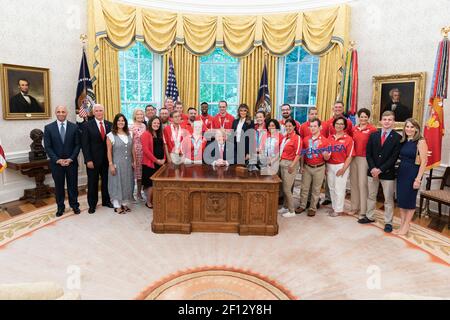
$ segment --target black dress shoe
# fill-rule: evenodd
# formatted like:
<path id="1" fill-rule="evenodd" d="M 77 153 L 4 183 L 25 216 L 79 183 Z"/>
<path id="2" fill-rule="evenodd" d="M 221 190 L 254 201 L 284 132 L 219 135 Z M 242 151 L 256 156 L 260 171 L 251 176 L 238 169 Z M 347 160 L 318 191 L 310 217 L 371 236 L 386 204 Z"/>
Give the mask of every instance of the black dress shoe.
<path id="1" fill-rule="evenodd" d="M 64 209 L 58 209 L 57 214 L 56 212 L 56 217 L 61 217 L 64 213 Z"/>
<path id="2" fill-rule="evenodd" d="M 323 201 L 322 204 L 323 205 L 329 205 L 333 202 L 332 201 L 327 199 Z"/>
<path id="3" fill-rule="evenodd" d="M 370 218 L 365 217 L 360 219 L 359 218 L 358 223 L 362 224 L 366 224 L 376 222 L 373 220 L 368 219 Z"/>
<path id="4" fill-rule="evenodd" d="M 93 208 L 89 208 L 88 213 L 91 214 L 95 213 L 95 209 Z"/>
<path id="5" fill-rule="evenodd" d="M 102 205 L 103 207 L 114 208 L 113 204 L 110 202 L 109 203 L 103 204 Z"/>
<path id="6" fill-rule="evenodd" d="M 384 228 L 384 232 L 389 233 L 391 233 L 393 229 L 392 225 L 390 224 L 386 224 Z"/>
<path id="7" fill-rule="evenodd" d="M 80 214 L 81 212 L 82 211 L 78 208 L 73 208 L 74 215 L 75 214 Z"/>

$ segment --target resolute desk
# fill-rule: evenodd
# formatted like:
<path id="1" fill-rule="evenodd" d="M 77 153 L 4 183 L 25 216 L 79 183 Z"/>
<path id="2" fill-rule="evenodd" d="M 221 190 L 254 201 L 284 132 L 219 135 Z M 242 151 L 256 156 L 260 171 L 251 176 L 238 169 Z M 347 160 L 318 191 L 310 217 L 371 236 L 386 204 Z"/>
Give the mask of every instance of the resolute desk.
<path id="1" fill-rule="evenodd" d="M 171 164 L 163 166 L 152 176 L 153 184 L 153 212 L 152 231 L 156 233 L 179 233 L 188 234 L 192 232 L 213 232 L 236 233 L 240 235 L 261 235 L 272 236 L 278 233 L 277 215 L 279 187 L 281 181 L 277 175 L 262 175 L 258 172 L 250 172 L 239 170 L 236 166 L 224 167 L 214 167 L 206 165 L 183 165 L 175 166 Z"/>

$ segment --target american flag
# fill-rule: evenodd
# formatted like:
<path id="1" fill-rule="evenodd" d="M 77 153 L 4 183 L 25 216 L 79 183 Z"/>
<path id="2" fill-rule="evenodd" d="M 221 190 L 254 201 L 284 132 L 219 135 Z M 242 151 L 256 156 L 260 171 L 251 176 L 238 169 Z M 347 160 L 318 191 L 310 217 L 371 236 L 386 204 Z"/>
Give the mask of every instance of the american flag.
<path id="1" fill-rule="evenodd" d="M 175 101 L 177 101 L 179 95 L 176 80 L 174 69 L 173 62 L 171 57 L 169 57 L 169 70 L 167 82 L 166 93 L 165 91 L 166 98 L 171 98 Z"/>
<path id="2" fill-rule="evenodd" d="M 0 144 L 0 172 L 1 172 L 7 167 L 6 158 L 2 147 Z"/>

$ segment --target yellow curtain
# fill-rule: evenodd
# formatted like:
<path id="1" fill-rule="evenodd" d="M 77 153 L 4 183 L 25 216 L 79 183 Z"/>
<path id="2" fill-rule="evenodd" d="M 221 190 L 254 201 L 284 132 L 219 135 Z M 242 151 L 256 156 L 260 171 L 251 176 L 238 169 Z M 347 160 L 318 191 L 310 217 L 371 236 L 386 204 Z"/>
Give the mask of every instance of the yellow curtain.
<path id="1" fill-rule="evenodd" d="M 120 99 L 120 83 L 119 72 L 118 51 L 111 47 L 105 38 L 100 41 L 99 53 L 100 51 L 97 68 L 98 72 L 98 78 L 96 82 L 94 82 L 94 89 L 96 96 L 97 102 L 101 104 L 105 107 L 105 118 L 108 120 L 112 120 L 116 114 L 120 112 L 121 108 Z"/>
<path id="2" fill-rule="evenodd" d="M 183 102 L 184 112 L 190 107 L 197 107 L 199 98 L 199 57 L 190 53 L 183 45 L 177 45 L 167 54 L 164 55 L 163 80 L 163 91 L 165 91 L 167 81 L 169 54 L 172 56 L 172 57 L 180 99 Z"/>
<path id="3" fill-rule="evenodd" d="M 124 48 L 130 45 L 135 39 L 144 40 L 149 47 L 160 53 L 169 51 L 175 43 L 184 45 L 193 54 L 201 55 L 211 51 L 216 46 L 222 46 L 231 54 L 237 57 L 247 56 L 254 48 L 262 45 L 274 55 L 283 55 L 290 51 L 296 45 L 304 44 L 312 54 L 321 54 L 330 49 L 334 43 L 344 44 L 348 36 L 349 13 L 349 6 L 345 5 L 307 12 L 253 16 L 196 15 L 149 9 L 106 0 L 88 0 L 94 3 L 88 7 L 93 11 L 93 32 L 96 37 L 108 37 L 110 41 L 115 47 Z"/>
<path id="4" fill-rule="evenodd" d="M 328 53 L 320 57 L 317 90 L 317 100 L 318 114 L 320 119 L 326 120 L 330 118 L 332 114 L 332 106 L 337 99 L 339 99 L 340 87 L 340 83 L 342 76 L 342 69 L 344 64 L 342 51 L 340 45 L 335 45 Z"/>
<path id="5" fill-rule="evenodd" d="M 240 86 L 240 103 L 246 103 L 249 107 L 253 115 L 254 114 L 256 101 L 265 59 L 266 59 L 268 78 L 269 92 L 272 105 L 272 116 L 274 116 L 276 107 L 276 103 L 275 99 L 276 95 L 276 86 L 277 64 L 277 57 L 266 53 L 268 58 L 265 58 L 265 50 L 261 47 L 257 47 L 251 54 L 241 59 L 240 63 L 241 67 Z"/>

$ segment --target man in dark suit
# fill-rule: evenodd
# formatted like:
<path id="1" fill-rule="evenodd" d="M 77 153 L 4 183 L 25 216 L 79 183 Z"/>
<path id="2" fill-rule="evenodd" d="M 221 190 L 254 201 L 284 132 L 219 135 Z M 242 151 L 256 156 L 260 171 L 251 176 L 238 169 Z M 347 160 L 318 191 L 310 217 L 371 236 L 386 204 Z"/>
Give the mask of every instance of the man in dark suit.
<path id="1" fill-rule="evenodd" d="M 366 151 L 366 157 L 368 164 L 368 191 L 367 212 L 364 217 L 357 221 L 363 224 L 374 222 L 375 209 L 379 185 L 381 183 L 383 191 L 384 197 L 385 226 L 384 231 L 389 233 L 392 232 L 393 211 L 394 207 L 395 173 L 395 165 L 400 153 L 400 145 L 401 135 L 393 129 L 395 122 L 395 114 L 391 111 L 385 111 L 382 115 L 381 123 L 383 128 L 371 134 L 368 141 Z"/>
<path id="2" fill-rule="evenodd" d="M 20 92 L 12 97 L 11 96 L 10 103 L 10 113 L 35 113 L 44 112 L 43 108 L 40 105 L 36 99 L 29 94 L 29 81 L 26 79 L 20 79 L 18 82 L 18 87 Z"/>
<path id="3" fill-rule="evenodd" d="M 412 111 L 406 106 L 402 104 L 400 100 L 400 96 L 401 94 L 399 88 L 395 88 L 390 90 L 389 95 L 391 99 L 391 101 L 387 104 L 383 110 L 384 111 L 393 111 L 395 115 L 395 121 L 402 122 L 403 122 L 409 118 L 412 117 Z"/>
<path id="4" fill-rule="evenodd" d="M 225 129 L 217 129 L 215 135 L 214 140 L 210 141 L 206 147 L 204 151 L 203 158 L 204 163 L 211 165 L 219 167 L 227 167 L 231 164 L 226 159 L 233 159 L 233 148 L 227 148 L 227 135 Z"/>
<path id="5" fill-rule="evenodd" d="M 66 120 L 68 112 L 66 106 L 57 106 L 55 112 L 57 120 L 45 126 L 44 133 L 44 139 L 45 149 L 50 158 L 50 167 L 55 185 L 55 195 L 58 209 L 56 215 L 58 217 L 63 215 L 65 208 L 64 202 L 65 198 L 65 181 L 67 178 L 67 190 L 69 199 L 69 203 L 75 214 L 80 214 L 78 199 L 78 163 L 77 158 L 81 147 L 80 134 L 76 124 Z"/>
<path id="6" fill-rule="evenodd" d="M 88 195 L 89 213 L 91 214 L 95 213 L 98 200 L 98 188 L 99 176 L 101 179 L 102 205 L 113 209 L 108 192 L 108 165 L 106 141 L 106 136 L 111 130 L 112 125 L 111 122 L 104 120 L 104 107 L 97 103 L 93 108 L 94 119 L 84 123 L 82 130 L 82 149 L 87 170 L 88 180 Z"/>

